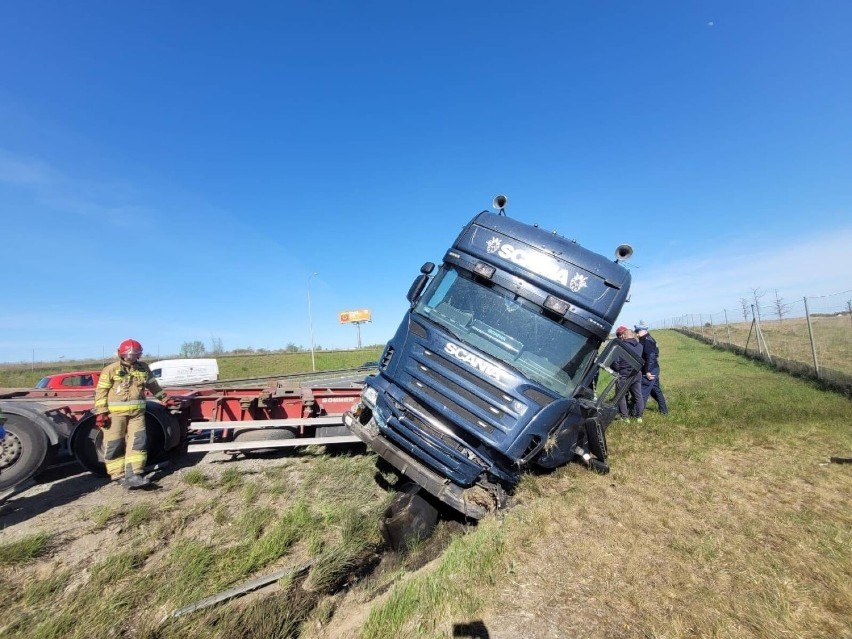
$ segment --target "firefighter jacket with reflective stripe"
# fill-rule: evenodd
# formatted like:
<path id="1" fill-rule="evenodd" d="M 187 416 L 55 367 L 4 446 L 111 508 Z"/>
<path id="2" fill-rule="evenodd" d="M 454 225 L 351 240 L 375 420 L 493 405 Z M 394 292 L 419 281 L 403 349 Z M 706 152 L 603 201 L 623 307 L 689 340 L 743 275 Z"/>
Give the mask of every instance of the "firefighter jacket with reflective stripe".
<path id="1" fill-rule="evenodd" d="M 147 364 L 141 361 L 131 364 L 121 361 L 109 365 L 102 371 L 96 388 L 94 408 L 94 414 L 109 412 L 114 413 L 119 412 L 128 413 L 138 411 L 145 412 L 145 390 L 149 390 L 156 398 L 161 399 L 166 396 Z"/>

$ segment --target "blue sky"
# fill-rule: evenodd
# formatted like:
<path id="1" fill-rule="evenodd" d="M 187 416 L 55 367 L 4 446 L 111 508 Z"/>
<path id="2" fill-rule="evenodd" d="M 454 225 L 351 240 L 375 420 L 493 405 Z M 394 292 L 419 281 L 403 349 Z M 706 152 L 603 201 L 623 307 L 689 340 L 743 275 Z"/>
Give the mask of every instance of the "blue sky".
<path id="1" fill-rule="evenodd" d="M 175 353 L 185 341 L 220 339 L 225 348 L 311 346 L 307 300 L 309 276 L 314 342 L 325 348 L 356 346 L 356 329 L 338 322 L 339 311 L 370 308 L 374 321 L 360 327 L 363 345 L 390 339 L 406 308 L 405 293 L 423 261 L 438 261 L 463 225 L 498 193 L 509 194 L 508 215 L 549 228 L 608 256 L 624 241 L 634 246 L 632 299 L 621 314 L 624 324 L 734 308 L 755 287 L 778 291 L 787 299 L 852 290 L 852 2 L 253 2 L 33 2 L 0 5 L 0 202 L 4 280 L 0 333 L 0 362 L 99 356 L 132 335 L 153 355 Z"/>

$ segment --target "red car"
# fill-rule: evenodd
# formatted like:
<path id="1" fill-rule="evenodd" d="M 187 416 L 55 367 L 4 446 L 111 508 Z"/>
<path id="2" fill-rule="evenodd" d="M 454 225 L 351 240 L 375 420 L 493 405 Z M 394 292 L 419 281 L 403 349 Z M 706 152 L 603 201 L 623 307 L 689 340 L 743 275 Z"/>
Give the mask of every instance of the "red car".
<path id="1" fill-rule="evenodd" d="M 99 379 L 100 371 L 79 371 L 75 372 L 60 373 L 43 377 L 36 385 L 36 389 L 75 389 L 83 387 L 94 387 L 97 383 Z"/>

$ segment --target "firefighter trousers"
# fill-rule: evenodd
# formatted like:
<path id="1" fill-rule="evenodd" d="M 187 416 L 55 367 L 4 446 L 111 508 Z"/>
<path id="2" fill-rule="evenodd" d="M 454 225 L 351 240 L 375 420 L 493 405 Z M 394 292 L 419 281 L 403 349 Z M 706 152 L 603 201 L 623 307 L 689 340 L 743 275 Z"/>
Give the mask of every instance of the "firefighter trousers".
<path id="1" fill-rule="evenodd" d="M 103 453 L 107 472 L 112 479 L 122 479 L 127 474 L 140 474 L 146 465 L 147 457 L 147 440 L 145 426 L 145 415 L 144 411 L 116 412 L 110 412 L 110 427 L 103 430 Z"/>

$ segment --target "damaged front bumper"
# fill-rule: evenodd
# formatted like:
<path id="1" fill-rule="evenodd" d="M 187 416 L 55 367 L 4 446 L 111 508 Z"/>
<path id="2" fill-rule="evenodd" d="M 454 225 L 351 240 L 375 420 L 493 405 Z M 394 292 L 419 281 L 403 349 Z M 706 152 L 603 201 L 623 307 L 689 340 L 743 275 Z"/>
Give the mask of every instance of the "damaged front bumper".
<path id="1" fill-rule="evenodd" d="M 502 487 L 498 484 L 482 480 L 467 488 L 458 485 L 436 472 L 382 435 L 374 415 L 370 410 L 359 407 L 353 412 L 344 413 L 344 423 L 353 433 L 399 472 L 413 481 L 430 494 L 467 517 L 478 520 L 506 505 L 507 497 Z"/>

